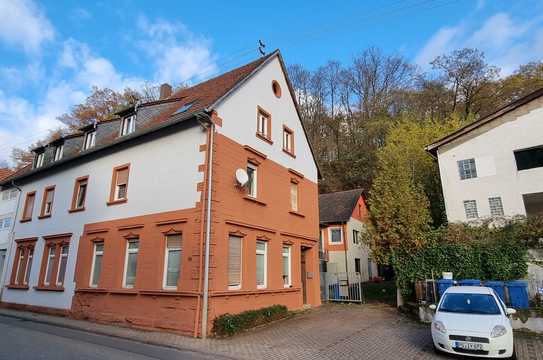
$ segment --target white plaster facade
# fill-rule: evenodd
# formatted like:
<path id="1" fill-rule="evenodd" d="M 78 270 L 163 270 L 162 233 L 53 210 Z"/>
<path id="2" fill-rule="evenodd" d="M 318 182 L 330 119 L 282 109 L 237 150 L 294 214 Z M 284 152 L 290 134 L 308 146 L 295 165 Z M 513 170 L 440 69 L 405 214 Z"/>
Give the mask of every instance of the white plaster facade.
<path id="1" fill-rule="evenodd" d="M 7 269 L 7 259 L 10 248 L 10 237 L 14 222 L 14 218 L 17 207 L 17 203 L 19 195 L 19 191 L 16 189 L 7 189 L 9 190 L 0 191 L 0 284 L 2 284 L 4 278 L 8 272 Z M 1 286 L 0 287 L 0 294 L 2 293 Z"/>
<path id="2" fill-rule="evenodd" d="M 39 179 L 32 181 L 21 186 L 23 196 L 30 191 L 36 191 L 36 199 L 31 222 L 20 223 L 22 209 L 18 214 L 13 239 L 39 237 L 34 252 L 28 290 L 3 288 L 2 302 L 48 307 L 60 309 L 69 309 L 74 295 L 74 274 L 79 239 L 85 224 L 194 207 L 196 202 L 200 200 L 200 194 L 197 190 L 197 183 L 204 179 L 197 166 L 204 163 L 204 153 L 199 151 L 199 146 L 206 143 L 206 133 L 199 124 L 191 127 L 93 160 L 89 162 L 80 161 L 80 165 L 74 166 L 59 172 L 52 172 Z M 72 232 L 63 292 L 38 291 L 32 288 L 37 285 L 44 246 L 43 236 Z M 128 200 L 125 204 L 107 205 L 110 193 L 113 168 L 130 162 L 130 171 L 128 184 Z M 75 179 L 89 174 L 85 211 L 69 213 Z M 52 214 L 50 218 L 38 219 L 44 188 L 50 185 L 56 185 Z M 8 274 L 13 267 L 13 251 L 7 263 Z M 5 283 L 10 282 L 7 275 Z M 20 202 L 22 207 L 25 199 Z"/>
<path id="3" fill-rule="evenodd" d="M 540 97 L 448 143 L 441 146 L 437 149 L 437 154 L 444 197 L 447 217 L 450 222 L 463 222 L 467 221 L 464 205 L 464 200 L 476 200 L 479 218 L 490 217 L 489 197 L 501 197 L 505 216 L 526 215 L 525 206 L 522 195 L 543 192 L 543 167 L 518 171 L 515 159 L 514 151 L 543 145 L 543 98 Z M 478 177 L 469 179 L 461 180 L 457 162 L 461 160 L 475 158 Z"/>
<path id="4" fill-rule="evenodd" d="M 218 114 L 223 120 L 223 124 L 217 131 L 241 144 L 248 145 L 266 154 L 269 159 L 287 168 L 291 168 L 301 173 L 312 182 L 317 183 L 318 172 L 316 166 L 293 101 L 278 57 L 271 58 L 265 66 L 259 68 L 252 77 L 216 107 Z M 271 137 L 273 141 L 273 146 L 255 136 L 257 121 L 257 105 L 271 114 Z M 296 159 L 283 151 L 283 124 L 294 131 L 294 146 Z M 273 79 L 278 82 L 282 90 L 282 96 L 277 99 L 272 90 L 272 83 Z"/>

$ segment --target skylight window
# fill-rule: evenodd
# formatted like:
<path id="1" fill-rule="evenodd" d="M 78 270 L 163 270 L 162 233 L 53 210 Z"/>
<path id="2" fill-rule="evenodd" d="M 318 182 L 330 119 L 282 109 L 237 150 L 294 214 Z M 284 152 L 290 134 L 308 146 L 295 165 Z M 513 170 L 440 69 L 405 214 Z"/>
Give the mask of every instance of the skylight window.
<path id="1" fill-rule="evenodd" d="M 187 111 L 193 106 L 194 102 L 194 101 L 183 105 L 177 110 L 176 110 L 174 114 L 177 114 L 182 113 Z"/>

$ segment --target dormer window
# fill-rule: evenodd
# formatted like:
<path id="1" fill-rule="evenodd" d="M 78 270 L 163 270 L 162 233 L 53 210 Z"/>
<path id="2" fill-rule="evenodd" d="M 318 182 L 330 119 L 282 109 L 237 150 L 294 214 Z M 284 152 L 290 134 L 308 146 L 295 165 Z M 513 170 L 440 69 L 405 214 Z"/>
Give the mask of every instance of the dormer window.
<path id="1" fill-rule="evenodd" d="M 38 153 L 37 152 L 35 167 L 36 168 L 42 167 L 44 163 L 44 153 L 43 151 Z"/>
<path id="2" fill-rule="evenodd" d="M 64 144 L 59 144 L 61 145 L 56 146 L 54 150 L 54 161 L 58 161 L 62 159 L 63 155 L 63 152 Z"/>
<path id="3" fill-rule="evenodd" d="M 84 143 L 83 146 L 83 150 L 87 150 L 95 146 L 96 136 L 96 131 L 94 130 L 90 131 L 88 131 L 85 135 Z"/>
<path id="4" fill-rule="evenodd" d="M 128 135 L 129 134 L 135 131 L 135 124 L 136 116 L 132 115 L 124 118 L 123 119 L 121 123 L 120 136 Z"/>

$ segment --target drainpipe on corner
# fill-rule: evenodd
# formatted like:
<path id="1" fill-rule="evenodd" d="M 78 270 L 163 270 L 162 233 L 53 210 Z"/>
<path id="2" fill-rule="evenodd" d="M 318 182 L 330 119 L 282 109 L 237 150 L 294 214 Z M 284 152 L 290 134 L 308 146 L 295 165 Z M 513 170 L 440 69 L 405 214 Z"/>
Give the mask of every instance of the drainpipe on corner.
<path id="1" fill-rule="evenodd" d="M 209 126 L 210 132 L 208 155 L 207 177 L 208 181 L 207 182 L 206 222 L 205 251 L 204 274 L 203 301 L 202 306 L 201 335 L 203 339 L 207 339 L 208 308 L 209 286 L 209 267 L 211 228 L 211 211 L 212 177 L 213 149 L 215 124 L 211 121 Z"/>
<path id="2" fill-rule="evenodd" d="M 11 184 L 14 188 L 18 190 L 17 204 L 14 215 L 9 236 L 8 235 L 9 246 L 4 263 L 4 268 L 7 270 L 2 272 L 2 276 L 0 279 L 0 302 L 2 297 L 4 287 L 5 279 L 7 275 L 8 271 L 8 263 L 11 256 L 14 241 L 15 233 L 14 231 L 19 208 L 22 195 L 22 189 L 18 186 L 12 180 Z"/>

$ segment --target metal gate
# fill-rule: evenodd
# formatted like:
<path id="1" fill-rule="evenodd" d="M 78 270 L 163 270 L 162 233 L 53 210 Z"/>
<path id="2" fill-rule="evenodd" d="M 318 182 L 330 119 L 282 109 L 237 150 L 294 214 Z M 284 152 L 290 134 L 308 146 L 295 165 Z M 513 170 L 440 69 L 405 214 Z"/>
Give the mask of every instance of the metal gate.
<path id="1" fill-rule="evenodd" d="M 323 282 L 326 284 L 325 289 L 328 301 L 339 302 L 354 302 L 359 303 L 363 302 L 362 282 L 360 273 L 323 273 L 325 281 Z"/>

